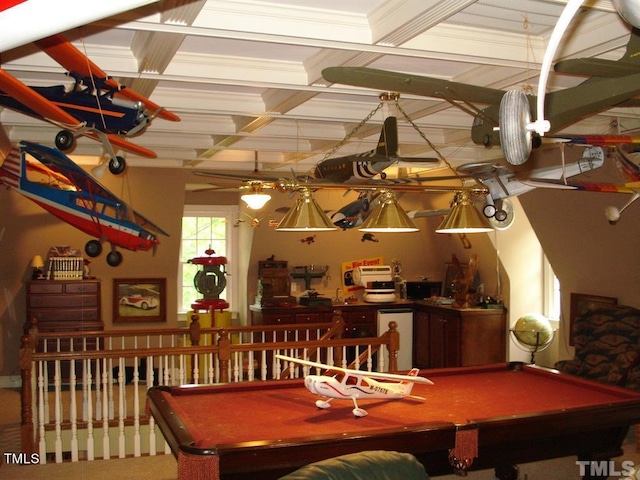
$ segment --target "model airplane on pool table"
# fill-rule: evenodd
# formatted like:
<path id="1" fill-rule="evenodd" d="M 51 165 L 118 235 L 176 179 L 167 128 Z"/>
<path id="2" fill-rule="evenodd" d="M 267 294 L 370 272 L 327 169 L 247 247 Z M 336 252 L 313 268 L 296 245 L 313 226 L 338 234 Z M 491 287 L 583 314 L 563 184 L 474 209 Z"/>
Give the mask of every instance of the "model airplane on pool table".
<path id="1" fill-rule="evenodd" d="M 593 58 L 572 59 L 558 62 L 554 67 L 556 72 L 592 77 L 574 87 L 547 93 L 545 97 L 546 118 L 552 127 L 547 136 L 551 136 L 584 118 L 614 107 L 639 107 L 640 103 L 637 97 L 640 92 L 640 31 L 633 29 L 628 42 L 626 52 L 622 58 L 616 61 Z M 322 75 L 329 82 L 386 91 L 390 91 L 443 99 L 474 117 L 471 129 L 471 137 L 474 143 L 488 146 L 500 144 L 500 137 L 498 132 L 500 103 L 506 91 L 492 88 L 454 82 L 442 79 L 361 67 L 330 67 L 323 70 Z M 535 112 L 536 96 L 528 96 L 531 111 Z M 634 138 L 618 138 L 617 142 L 632 143 Z M 482 108 L 475 105 L 489 105 Z"/>
<path id="2" fill-rule="evenodd" d="M 357 406 L 357 399 L 386 399 L 390 400 L 408 398 L 420 400 L 426 400 L 422 397 L 411 395 L 412 388 L 415 383 L 433 385 L 433 382 L 423 377 L 418 376 L 419 369 L 413 369 L 406 375 L 371 372 L 335 367 L 320 363 L 282 355 L 275 355 L 277 359 L 327 371 L 323 375 L 318 375 L 309 374 L 305 376 L 305 387 L 312 393 L 328 399 L 316 401 L 316 407 L 323 409 L 329 408 L 331 399 L 353 400 L 354 408 L 352 412 L 355 417 L 362 417 L 367 415 L 367 411 Z"/>
<path id="3" fill-rule="evenodd" d="M 69 90 L 63 85 L 44 87 L 29 87 L 3 69 L 0 69 L 0 105 L 33 117 L 47 121 L 63 128 L 55 137 L 55 144 L 61 150 L 67 150 L 73 147 L 76 136 L 82 135 L 101 141 L 110 158 L 109 168 L 112 173 L 121 173 L 125 167 L 124 159 L 116 155 L 113 146 L 145 157 L 156 158 L 155 152 L 130 142 L 124 138 L 142 134 L 155 116 L 172 121 L 180 121 L 179 117 L 132 90 L 122 86 L 91 61 L 61 35 L 54 35 L 34 43 L 66 69 L 75 82 Z"/>
<path id="4" fill-rule="evenodd" d="M 102 242 L 111 243 L 111 250 L 107 256 L 107 263 L 112 266 L 120 265 L 123 255 L 115 249 L 119 247 L 134 251 L 139 250 L 147 251 L 159 245 L 157 234 L 169 235 L 165 231 L 129 207 L 120 199 L 100 184 L 96 180 L 57 149 L 23 141 L 19 147 L 15 146 L 10 150 L 0 168 L 0 182 L 31 200 L 55 216 L 83 232 L 96 238 L 86 243 L 85 251 L 89 257 L 97 257 L 102 252 Z"/>

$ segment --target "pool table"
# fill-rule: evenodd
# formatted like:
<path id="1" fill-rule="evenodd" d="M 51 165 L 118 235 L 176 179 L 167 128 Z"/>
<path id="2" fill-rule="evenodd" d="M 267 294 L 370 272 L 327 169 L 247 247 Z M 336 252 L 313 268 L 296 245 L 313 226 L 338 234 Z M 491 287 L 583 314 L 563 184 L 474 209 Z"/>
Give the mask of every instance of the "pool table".
<path id="1" fill-rule="evenodd" d="M 148 391 L 148 407 L 178 460 L 178 478 L 225 479 L 274 479 L 309 463 L 344 454 L 366 450 L 392 450 L 412 453 L 424 464 L 430 477 L 450 473 L 455 470 L 494 468 L 499 478 L 513 478 L 516 464 L 577 454 L 581 460 L 605 460 L 622 454 L 621 446 L 629 427 L 640 422 L 640 393 L 597 383 L 534 366 L 511 363 L 488 366 L 426 370 L 421 373 L 433 381 L 434 385 L 415 385 L 412 393 L 426 399 L 378 400 L 359 400 L 359 404 L 369 412 L 365 418 L 354 418 L 352 401 L 333 400 L 331 409 L 323 410 L 315 408 L 316 397 L 305 389 L 302 379 L 199 386 L 153 387 Z"/>

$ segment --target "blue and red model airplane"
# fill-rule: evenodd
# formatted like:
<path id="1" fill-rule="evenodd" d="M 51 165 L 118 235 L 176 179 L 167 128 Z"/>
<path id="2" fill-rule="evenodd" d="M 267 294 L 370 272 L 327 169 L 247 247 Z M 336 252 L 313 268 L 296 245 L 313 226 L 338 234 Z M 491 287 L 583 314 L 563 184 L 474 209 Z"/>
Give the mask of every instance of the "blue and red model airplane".
<path id="1" fill-rule="evenodd" d="M 56 135 L 55 144 L 61 150 L 67 150 L 73 147 L 76 136 L 82 135 L 101 141 L 110 158 L 109 169 L 114 174 L 121 173 L 125 167 L 124 158 L 115 155 L 114 147 L 145 157 L 156 158 L 155 152 L 130 142 L 125 138 L 141 134 L 156 116 L 171 121 L 180 121 L 179 117 L 132 90 L 122 86 L 98 67 L 61 35 L 55 35 L 35 42 L 35 44 L 66 69 L 75 82 L 70 89 L 62 85 L 43 87 L 29 87 L 0 67 L 0 105 L 33 117 L 47 121 L 61 127 L 61 131 Z"/>
<path id="2" fill-rule="evenodd" d="M 0 168 L 0 182 L 31 200 L 58 218 L 93 237 L 85 246 L 87 256 L 96 257 L 102 252 L 102 242 L 108 242 L 112 247 L 107 256 L 107 263 L 112 266 L 118 266 L 122 261 L 122 255 L 116 248 L 147 251 L 159 245 L 158 234 L 169 235 L 165 231 L 143 216 L 126 205 L 124 201 L 109 191 L 59 150 L 34 143 L 24 141 L 18 146 L 12 146 Z"/>

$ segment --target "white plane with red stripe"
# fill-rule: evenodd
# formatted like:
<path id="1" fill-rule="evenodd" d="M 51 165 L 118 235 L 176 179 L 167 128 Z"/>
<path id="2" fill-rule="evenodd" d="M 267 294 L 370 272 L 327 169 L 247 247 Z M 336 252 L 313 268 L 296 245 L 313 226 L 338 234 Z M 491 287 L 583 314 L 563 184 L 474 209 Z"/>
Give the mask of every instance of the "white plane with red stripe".
<path id="1" fill-rule="evenodd" d="M 357 403 L 357 399 L 385 399 L 390 400 L 408 398 L 422 400 L 426 399 L 410 394 L 415 383 L 433 385 L 433 381 L 418 375 L 420 369 L 414 368 L 407 375 L 372 372 L 342 368 L 321 363 L 278 354 L 275 357 L 286 362 L 295 363 L 308 367 L 324 370 L 327 372 L 318 375 L 310 374 L 305 374 L 305 387 L 312 393 L 328 399 L 316 401 L 316 407 L 323 409 L 329 408 L 331 399 L 353 400 L 354 408 L 351 412 L 357 417 L 367 416 L 367 411 L 359 407 Z"/>

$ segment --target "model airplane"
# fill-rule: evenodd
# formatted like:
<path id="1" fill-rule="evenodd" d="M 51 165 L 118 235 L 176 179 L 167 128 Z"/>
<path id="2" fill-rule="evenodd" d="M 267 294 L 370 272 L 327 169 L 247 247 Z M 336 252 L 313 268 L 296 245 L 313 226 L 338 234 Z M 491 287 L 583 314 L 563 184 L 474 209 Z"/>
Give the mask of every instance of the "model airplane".
<path id="1" fill-rule="evenodd" d="M 68 70 L 75 83 L 69 90 L 63 85 L 44 87 L 29 87 L 4 70 L 0 68 L 0 105 L 33 117 L 47 121 L 63 128 L 55 137 L 55 146 L 64 151 L 72 148 L 78 135 L 82 135 L 101 141 L 110 158 L 109 168 L 112 173 L 121 173 L 125 167 L 124 159 L 116 155 L 113 146 L 145 157 L 156 158 L 155 152 L 130 142 L 124 138 L 141 134 L 155 116 L 172 121 L 180 121 L 179 117 L 133 91 L 122 86 L 93 63 L 61 35 L 56 35 L 34 42 L 37 46 Z"/>
<path id="2" fill-rule="evenodd" d="M 616 147 L 611 156 L 615 162 L 625 181 L 617 184 L 609 183 L 574 181 L 570 182 L 556 181 L 545 181 L 544 183 L 546 188 L 552 188 L 588 191 L 610 193 L 619 193 L 630 194 L 631 198 L 620 208 L 613 206 L 606 207 L 605 215 L 610 224 L 614 225 L 618 222 L 623 212 L 640 197 L 640 166 L 634 162 L 629 153 L 625 152 L 622 147 Z M 533 179 L 523 181 L 532 188 L 539 186 L 539 182 Z"/>
<path id="3" fill-rule="evenodd" d="M 376 148 L 367 152 L 327 159 L 320 162 L 309 173 L 296 177 L 296 181 L 303 182 L 312 188 L 314 183 L 323 183 L 346 184 L 370 181 L 377 175 L 385 177 L 384 170 L 400 161 L 419 163 L 432 163 L 440 161 L 435 158 L 427 158 L 401 157 L 397 155 L 398 145 L 397 118 L 390 116 L 385 119 Z M 277 182 L 283 178 L 260 174 L 249 174 L 243 175 L 209 171 L 193 171 L 196 175 L 243 181 L 252 181 Z"/>
<path id="4" fill-rule="evenodd" d="M 357 406 L 357 399 L 386 399 L 390 400 L 408 398 L 426 400 L 422 397 L 411 395 L 412 388 L 415 383 L 433 385 L 433 382 L 423 377 L 418 376 L 419 370 L 414 368 L 406 375 L 371 372 L 334 367 L 320 363 L 277 354 L 275 357 L 281 360 L 319 369 L 326 370 L 326 374 L 320 375 L 309 374 L 305 376 L 305 387 L 312 393 L 328 399 L 326 400 L 316 400 L 316 407 L 323 409 L 329 408 L 331 399 L 351 399 L 354 405 L 353 416 L 362 417 L 367 415 L 367 411 Z"/>
<path id="5" fill-rule="evenodd" d="M 102 252 L 102 242 L 111 243 L 111 250 L 107 256 L 107 263 L 112 266 L 120 265 L 123 256 L 115 247 L 136 251 L 141 250 L 146 251 L 159 245 L 157 234 L 169 235 L 165 231 L 132 209 L 57 149 L 23 141 L 19 147 L 14 146 L 9 152 L 0 168 L 0 182 L 31 200 L 55 216 L 85 233 L 96 238 L 86 243 L 85 251 L 89 257 L 97 257 Z"/>
<path id="6" fill-rule="evenodd" d="M 551 126 L 548 133 L 552 135 L 588 116 L 616 107 L 636 107 L 640 105 L 637 98 L 640 90 L 637 74 L 640 67 L 640 32 L 634 28 L 629 39 L 625 55 L 617 61 L 587 58 L 562 61 L 554 65 L 557 72 L 591 76 L 580 85 L 546 94 L 546 116 Z M 471 113 L 474 117 L 471 129 L 471 137 L 474 143 L 490 146 L 500 144 L 498 129 L 500 105 L 506 91 L 434 78 L 362 67 L 330 67 L 323 70 L 322 75 L 329 82 L 386 91 L 412 94 L 443 99 L 467 113 Z M 530 109 L 535 112 L 536 96 L 528 96 Z M 482 109 L 474 104 L 489 105 Z"/>

